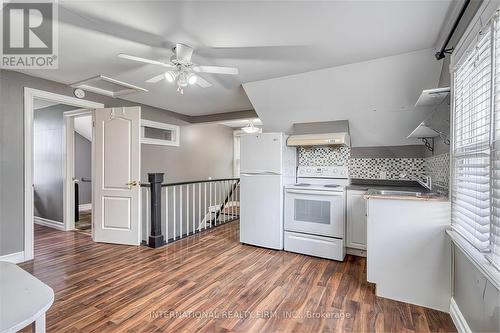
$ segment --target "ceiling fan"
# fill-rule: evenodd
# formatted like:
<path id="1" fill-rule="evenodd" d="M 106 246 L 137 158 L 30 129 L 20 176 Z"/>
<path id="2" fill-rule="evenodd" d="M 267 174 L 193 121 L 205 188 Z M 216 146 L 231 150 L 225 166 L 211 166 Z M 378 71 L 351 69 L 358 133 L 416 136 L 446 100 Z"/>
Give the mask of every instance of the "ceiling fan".
<path id="1" fill-rule="evenodd" d="M 193 48 L 184 44 L 178 43 L 171 49 L 174 53 L 171 57 L 170 62 L 163 62 L 139 57 L 122 53 L 118 54 L 118 57 L 129 60 L 161 66 L 168 70 L 147 80 L 148 83 L 156 83 L 164 79 L 165 79 L 169 82 L 177 82 L 177 92 L 183 94 L 185 86 L 196 84 L 203 88 L 207 88 L 213 85 L 198 74 L 199 73 L 210 73 L 215 74 L 238 75 L 238 69 L 233 67 L 209 66 L 203 66 L 192 63 L 191 60 L 194 50 Z"/>

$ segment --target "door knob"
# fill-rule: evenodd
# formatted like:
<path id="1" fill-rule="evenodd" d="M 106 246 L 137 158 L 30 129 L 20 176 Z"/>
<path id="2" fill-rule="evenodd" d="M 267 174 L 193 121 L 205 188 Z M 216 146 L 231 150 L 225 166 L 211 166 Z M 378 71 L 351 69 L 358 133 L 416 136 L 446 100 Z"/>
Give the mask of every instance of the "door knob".
<path id="1" fill-rule="evenodd" d="M 132 186 L 136 186 L 140 183 L 137 181 L 131 181 L 129 182 L 125 185 Z"/>

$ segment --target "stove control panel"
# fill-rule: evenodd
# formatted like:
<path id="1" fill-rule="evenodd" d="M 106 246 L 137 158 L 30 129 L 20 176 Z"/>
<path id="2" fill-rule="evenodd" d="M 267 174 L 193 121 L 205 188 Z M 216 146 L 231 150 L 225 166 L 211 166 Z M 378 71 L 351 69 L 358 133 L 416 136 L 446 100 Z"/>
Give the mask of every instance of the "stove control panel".
<path id="1" fill-rule="evenodd" d="M 330 178 L 336 178 L 345 179 L 349 178 L 348 170 L 348 166 L 299 166 L 297 172 L 297 177 L 307 177 Z"/>

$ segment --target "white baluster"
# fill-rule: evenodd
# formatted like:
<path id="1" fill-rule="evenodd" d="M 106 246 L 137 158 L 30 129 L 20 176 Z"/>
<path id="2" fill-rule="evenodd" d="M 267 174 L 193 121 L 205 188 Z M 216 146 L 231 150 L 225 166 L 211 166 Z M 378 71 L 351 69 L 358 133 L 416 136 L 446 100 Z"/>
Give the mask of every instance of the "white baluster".
<path id="1" fill-rule="evenodd" d="M 199 204 L 198 206 L 199 216 L 199 220 L 200 222 L 202 217 L 201 212 L 201 183 L 199 183 L 198 186 L 199 195 L 198 198 L 198 204 Z M 200 232 L 201 225 L 202 224 L 199 224 L 198 229 Z"/>
<path id="2" fill-rule="evenodd" d="M 186 187 L 186 235 L 189 235 L 189 216 L 190 204 L 189 198 L 190 200 L 189 191 L 189 184 L 187 184 Z"/>
<path id="3" fill-rule="evenodd" d="M 211 206 L 212 208 L 212 182 L 209 183 L 209 188 L 210 196 L 209 194 L 210 199 L 209 208 L 210 221 L 211 221 L 211 217 L 212 213 L 210 209 Z M 210 228 L 211 226 L 211 222 L 209 226 Z"/>
<path id="4" fill-rule="evenodd" d="M 183 225 L 183 187 L 181 184 L 180 189 L 180 205 L 179 209 L 180 231 L 180 238 L 182 238 L 183 234 L 182 223 Z"/>
<path id="5" fill-rule="evenodd" d="M 177 237 L 176 236 L 176 186 L 173 186 L 173 234 L 174 241 Z"/>
<path id="6" fill-rule="evenodd" d="M 193 209 L 192 220 L 192 234 L 196 233 L 195 232 L 195 221 L 196 211 L 196 207 L 195 192 L 196 186 L 193 182 L 192 187 L 192 205 Z"/>
<path id="7" fill-rule="evenodd" d="M 169 222 L 169 206 L 168 198 L 169 186 L 165 187 L 165 218 L 166 222 L 165 235 L 165 239 L 168 244 L 169 236 L 169 230 L 168 226 Z"/>
<path id="8" fill-rule="evenodd" d="M 218 189 L 217 182 L 218 181 L 214 182 L 214 201 L 215 211 L 214 226 L 217 225 L 217 212 L 220 211 L 220 207 L 218 201 Z"/>
<path id="9" fill-rule="evenodd" d="M 226 209 L 226 205 L 225 205 L 227 197 L 227 181 L 223 181 L 224 185 L 223 192 L 224 192 L 223 197 L 223 202 L 224 208 L 223 212 L 224 212 L 223 218 L 222 218 L 224 223 L 227 221 L 225 212 L 227 211 Z"/>
<path id="10" fill-rule="evenodd" d="M 234 181 L 230 181 L 230 184 L 231 198 L 230 197 L 231 202 L 230 215 L 231 215 L 230 219 L 233 220 L 234 218 Z"/>
<path id="11" fill-rule="evenodd" d="M 204 216 L 203 218 L 205 222 L 204 225 L 204 229 L 206 229 L 206 219 L 207 211 L 206 213 L 207 207 L 207 184 L 205 181 L 204 186 Z"/>

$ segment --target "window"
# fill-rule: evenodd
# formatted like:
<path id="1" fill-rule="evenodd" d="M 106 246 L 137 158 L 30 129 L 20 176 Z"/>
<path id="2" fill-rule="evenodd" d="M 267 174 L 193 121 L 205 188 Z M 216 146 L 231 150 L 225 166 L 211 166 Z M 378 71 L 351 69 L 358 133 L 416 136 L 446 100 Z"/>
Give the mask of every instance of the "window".
<path id="1" fill-rule="evenodd" d="M 452 214 L 452 226 L 455 231 L 474 246 L 476 250 L 484 254 L 495 267 L 500 267 L 500 110 L 500 103 L 495 102 L 500 96 L 494 88 L 500 86 L 495 83 L 500 82 L 499 57 L 500 53 L 493 51 L 499 37 L 495 27 L 496 22 L 492 22 L 490 26 L 485 27 L 477 39 L 470 53 L 455 67 L 454 74 L 453 145 L 452 151 L 453 175 L 451 192 Z"/>
<path id="2" fill-rule="evenodd" d="M 146 144 L 162 145 L 173 146 L 179 146 L 180 128 L 179 126 L 157 122 L 146 120 L 141 120 L 141 143 Z"/>

